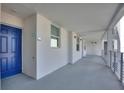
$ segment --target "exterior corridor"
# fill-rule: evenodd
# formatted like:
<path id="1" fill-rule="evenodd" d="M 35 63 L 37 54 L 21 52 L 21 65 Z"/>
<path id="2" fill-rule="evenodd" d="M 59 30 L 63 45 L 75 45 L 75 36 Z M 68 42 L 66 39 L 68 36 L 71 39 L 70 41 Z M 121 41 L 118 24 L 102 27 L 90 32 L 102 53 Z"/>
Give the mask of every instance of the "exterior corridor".
<path id="1" fill-rule="evenodd" d="M 55 90 L 63 90 L 61 89 L 68 90 L 78 90 L 76 89 L 83 90 L 81 89 L 88 90 L 94 89 L 97 90 L 102 90 L 107 89 L 105 90 L 110 90 L 115 89 L 113 90 L 123 89 L 122 85 L 121 84 L 118 80 L 117 78 L 111 70 L 107 67 L 106 66 L 104 62 L 101 57 L 95 56 L 89 56 L 82 59 L 78 62 L 73 65 L 70 64 L 65 66 L 54 72 L 46 76 L 39 80 L 35 80 L 28 77 L 22 74 L 17 75 L 9 78 L 5 79 L 2 80 L 2 85 L 3 89 L 32 89 Z"/>

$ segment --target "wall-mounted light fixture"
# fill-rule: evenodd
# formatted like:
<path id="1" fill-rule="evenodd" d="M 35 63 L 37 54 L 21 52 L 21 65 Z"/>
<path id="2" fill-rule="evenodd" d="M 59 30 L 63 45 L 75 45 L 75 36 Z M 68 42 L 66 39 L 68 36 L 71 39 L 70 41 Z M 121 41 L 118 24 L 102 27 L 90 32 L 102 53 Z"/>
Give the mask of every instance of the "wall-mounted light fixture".
<path id="1" fill-rule="evenodd" d="M 98 43 L 96 42 L 91 42 L 91 44 L 95 45 L 96 44 Z"/>

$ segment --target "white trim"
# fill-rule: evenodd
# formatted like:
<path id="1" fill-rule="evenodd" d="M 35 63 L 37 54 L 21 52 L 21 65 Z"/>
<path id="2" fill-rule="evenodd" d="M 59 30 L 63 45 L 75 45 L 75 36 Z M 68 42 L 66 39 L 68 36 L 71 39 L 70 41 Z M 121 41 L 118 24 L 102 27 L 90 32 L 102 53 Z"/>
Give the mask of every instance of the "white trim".
<path id="1" fill-rule="evenodd" d="M 60 37 L 61 36 L 52 35 L 51 36 L 59 39 Z"/>
<path id="2" fill-rule="evenodd" d="M 50 24 L 60 29 L 61 27 L 61 26 L 53 22 Z"/>
<path id="3" fill-rule="evenodd" d="M 23 30 L 23 27 L 21 27 L 11 24 L 3 22 L 0 22 L 0 24 L 4 24 L 5 25 L 10 26 L 21 29 Z"/>

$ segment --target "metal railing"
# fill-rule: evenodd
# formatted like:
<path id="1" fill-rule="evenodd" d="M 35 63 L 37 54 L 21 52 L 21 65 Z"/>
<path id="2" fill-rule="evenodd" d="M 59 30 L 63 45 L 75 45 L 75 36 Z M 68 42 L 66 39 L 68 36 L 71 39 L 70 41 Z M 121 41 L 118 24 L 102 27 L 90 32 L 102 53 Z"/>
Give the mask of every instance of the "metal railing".
<path id="1" fill-rule="evenodd" d="M 114 73 L 118 73 L 120 77 L 120 80 L 123 84 L 124 82 L 124 53 L 112 51 L 111 50 L 109 56 L 110 54 L 110 67 Z"/>
<path id="2" fill-rule="evenodd" d="M 121 53 L 121 66 L 120 73 L 121 71 L 120 75 L 120 79 L 123 84 L 124 82 L 124 53 Z"/>
<path id="3" fill-rule="evenodd" d="M 115 74 L 116 70 L 116 64 L 115 66 L 116 62 L 116 52 L 112 51 L 110 51 L 110 67 Z"/>

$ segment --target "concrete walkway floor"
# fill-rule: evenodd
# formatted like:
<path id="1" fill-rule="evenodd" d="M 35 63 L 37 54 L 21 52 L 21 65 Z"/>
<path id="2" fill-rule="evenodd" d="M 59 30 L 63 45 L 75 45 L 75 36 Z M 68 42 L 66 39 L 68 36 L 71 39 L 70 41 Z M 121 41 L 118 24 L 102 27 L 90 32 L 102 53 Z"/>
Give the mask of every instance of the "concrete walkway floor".
<path id="1" fill-rule="evenodd" d="M 101 57 L 95 56 L 88 56 L 90 57 L 83 58 L 78 62 L 73 65 L 67 65 L 52 73 L 39 80 L 34 80 L 25 75 L 21 74 L 5 79 L 2 80 L 2 88 L 5 89 L 29 89 L 34 90 L 32 89 L 45 90 L 118 90 L 123 89 L 122 85 L 121 84 L 116 77 L 112 71 L 107 67 L 106 67 L 104 62 Z"/>

